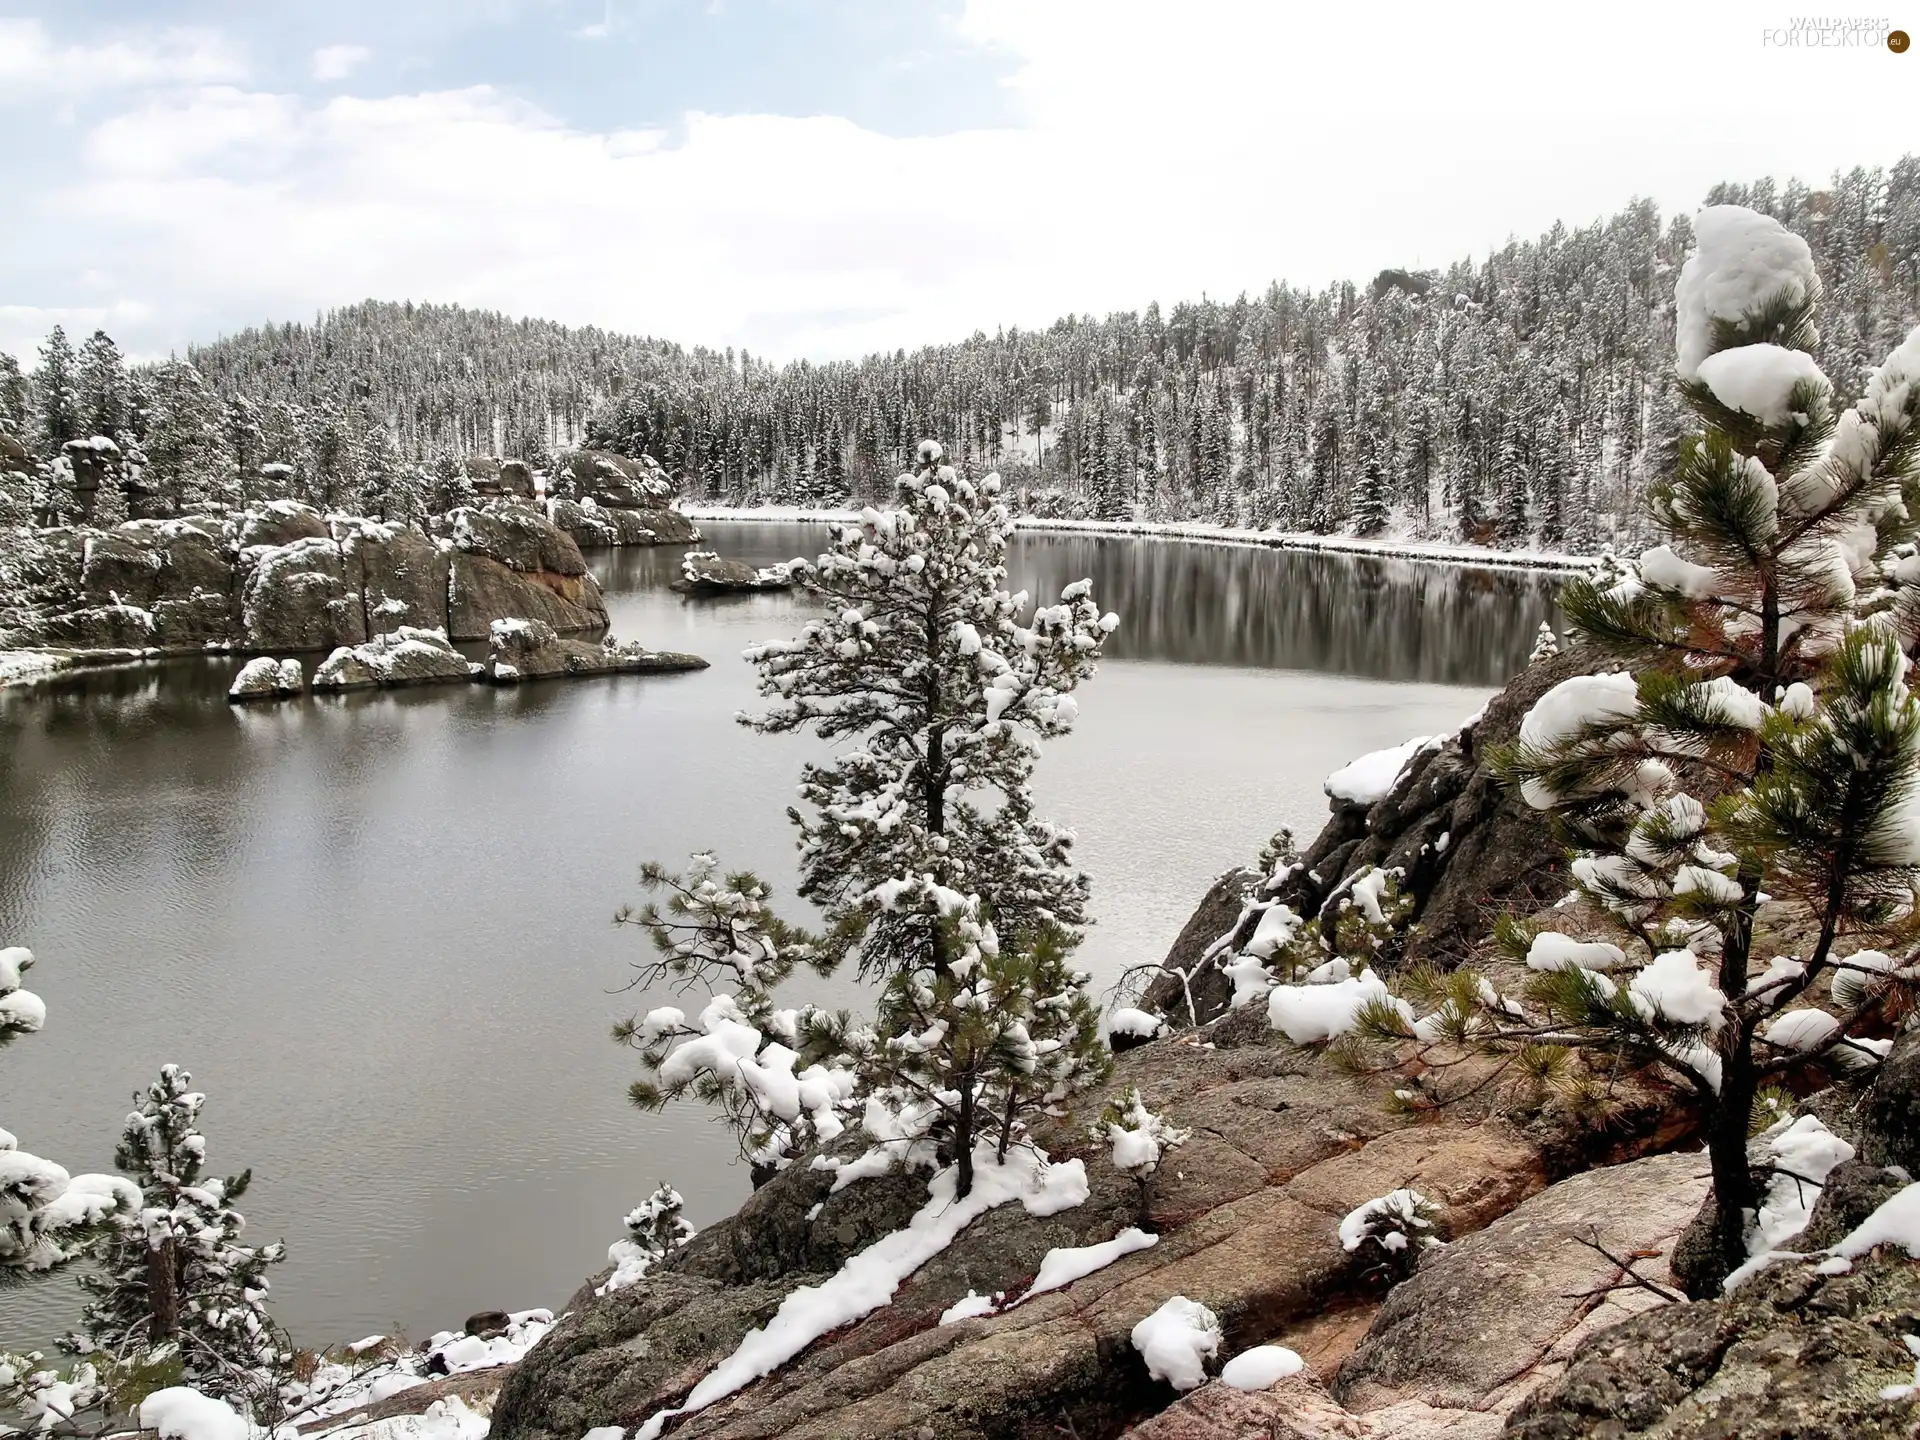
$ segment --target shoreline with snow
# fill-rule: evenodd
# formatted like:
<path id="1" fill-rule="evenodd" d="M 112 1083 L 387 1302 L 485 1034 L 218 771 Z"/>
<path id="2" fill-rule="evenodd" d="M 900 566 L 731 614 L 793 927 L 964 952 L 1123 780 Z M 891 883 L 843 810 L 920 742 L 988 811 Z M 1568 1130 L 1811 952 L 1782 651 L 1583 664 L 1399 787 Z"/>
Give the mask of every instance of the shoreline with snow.
<path id="1" fill-rule="evenodd" d="M 1021 516 L 1014 518 L 1015 529 L 1038 532 L 1079 533 L 1293 551 L 1331 553 L 1358 557 L 1470 568 L 1580 573 L 1592 567 L 1599 557 L 1552 551 L 1504 551 L 1475 545 L 1248 529 L 1197 522 L 1149 522 L 1086 520 Z M 822 523 L 858 519 L 858 511 L 783 505 L 740 507 L 680 502 L 678 510 L 693 521 L 762 521 Z"/>

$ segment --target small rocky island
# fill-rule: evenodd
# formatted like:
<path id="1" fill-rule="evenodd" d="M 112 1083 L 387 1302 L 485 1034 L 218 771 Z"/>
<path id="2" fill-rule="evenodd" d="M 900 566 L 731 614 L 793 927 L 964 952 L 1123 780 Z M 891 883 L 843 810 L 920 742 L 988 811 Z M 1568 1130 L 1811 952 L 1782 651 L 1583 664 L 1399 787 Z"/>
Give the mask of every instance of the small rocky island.
<path id="1" fill-rule="evenodd" d="M 690 596 L 707 596 L 738 593 L 789 590 L 796 584 L 793 563 L 756 568 L 736 559 L 724 558 L 712 551 L 692 551 L 682 557 L 681 575 L 669 588 Z"/>
<path id="2" fill-rule="evenodd" d="M 33 585 L 40 602 L 36 624 L 18 639 L 43 652 L 48 670 L 90 661 L 209 652 L 254 653 L 229 692 L 235 702 L 288 697 L 304 689 L 304 667 L 287 652 L 327 652 L 312 669 L 311 689 L 319 693 L 428 684 L 673 671 L 705 667 L 699 656 L 655 652 L 607 637 L 608 611 L 574 534 L 609 543 L 688 543 L 698 535 L 637 463 L 621 460 L 612 472 L 633 482 L 595 473 L 609 513 L 627 517 L 604 528 L 596 521 L 568 528 L 556 520 L 593 516 L 594 498 L 538 506 L 510 488 L 435 518 L 425 528 L 321 511 L 296 501 L 272 501 L 231 514 L 130 521 L 106 530 L 77 525 L 42 532 Z M 458 642 L 487 642 L 491 652 L 482 663 L 457 650 Z M 570 461 L 609 469 L 609 458 L 583 451 Z"/>

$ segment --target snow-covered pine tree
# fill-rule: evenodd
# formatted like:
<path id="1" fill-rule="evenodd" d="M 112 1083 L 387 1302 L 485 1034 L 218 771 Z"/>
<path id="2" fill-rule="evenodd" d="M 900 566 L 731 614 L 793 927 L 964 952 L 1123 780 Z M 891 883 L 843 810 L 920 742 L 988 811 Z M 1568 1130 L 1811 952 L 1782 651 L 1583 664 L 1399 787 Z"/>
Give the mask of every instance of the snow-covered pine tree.
<path id="1" fill-rule="evenodd" d="M 1496 479 L 1499 508 L 1495 521 L 1496 534 L 1503 545 L 1510 547 L 1525 546 L 1532 536 L 1529 502 L 1532 479 L 1527 437 L 1519 417 L 1510 417 L 1501 432 Z"/>
<path id="2" fill-rule="evenodd" d="M 34 618 L 28 579 L 41 551 L 36 528 L 34 483 L 30 470 L 34 463 L 29 459 L 12 459 L 0 450 L 0 650 L 8 646 L 10 633 L 28 628 Z"/>
<path id="3" fill-rule="evenodd" d="M 1108 1146 L 1111 1163 L 1136 1183 L 1138 1222 L 1143 1226 L 1150 1220 L 1153 1179 L 1167 1155 L 1191 1139 L 1191 1130 L 1175 1127 L 1159 1114 L 1149 1109 L 1136 1086 L 1109 1101 L 1090 1131 L 1093 1139 Z"/>
<path id="4" fill-rule="evenodd" d="M 1543 549 L 1558 550 L 1567 542 L 1568 528 L 1567 510 L 1569 505 L 1573 471 L 1568 416 L 1563 406 L 1555 414 L 1546 431 L 1540 438 L 1544 453 L 1538 482 L 1539 504 L 1538 542 Z"/>
<path id="5" fill-rule="evenodd" d="M 1689 1092 L 1705 1129 L 1714 1194 L 1674 1261 L 1691 1295 L 1710 1295 L 1747 1256 L 1765 1177 L 1749 1167 L 1748 1139 L 1760 1099 L 1817 1071 L 1873 1065 L 1889 1046 L 1883 1034 L 1920 1002 L 1920 968 L 1865 946 L 1909 942 L 1920 885 L 1920 703 L 1908 692 L 1906 650 L 1920 642 L 1920 561 L 1908 497 L 1920 481 L 1920 328 L 1873 375 L 1863 400 L 1836 419 L 1830 386 L 1810 356 L 1818 283 L 1806 244 L 1768 218 L 1734 206 L 1703 210 L 1677 292 L 1680 391 L 1706 428 L 1683 443 L 1677 471 L 1652 492 L 1652 519 L 1665 536 L 1626 577 L 1574 581 L 1562 596 L 1571 629 L 1626 669 L 1563 681 L 1534 704 L 1503 767 L 1534 807 L 1550 811 L 1578 854 L 1573 877 L 1613 923 L 1588 941 L 1508 927 L 1505 938 L 1534 974 L 1523 998 L 1503 997 L 1472 973 L 1406 979 L 1401 999 L 1368 1005 L 1354 1046 L 1380 1042 L 1428 1062 L 1402 1103 L 1445 1103 L 1448 1054 L 1491 1055 L 1582 1103 L 1600 1103 L 1607 1076 L 1622 1066 L 1661 1067 Z M 1764 896 L 1791 906 L 1801 923 L 1776 936 L 1758 915 Z"/>
<path id="6" fill-rule="evenodd" d="M 1360 476 L 1353 494 L 1351 511 L 1352 531 L 1356 536 L 1373 537 L 1385 530 L 1390 519 L 1390 500 L 1387 481 L 1378 455 L 1369 454 L 1362 465 Z"/>
<path id="7" fill-rule="evenodd" d="M 224 408 L 194 366 L 171 359 L 154 372 L 152 384 L 152 415 L 142 447 L 147 459 L 143 480 L 160 512 L 171 515 L 203 511 L 211 500 L 227 466 L 222 433 Z"/>
<path id="8" fill-rule="evenodd" d="M 267 442 L 258 407 L 245 397 L 232 397 L 226 400 L 220 420 L 225 464 L 209 482 L 210 499 L 227 508 L 239 507 L 250 499 L 260 498 L 261 468 L 267 461 Z"/>
<path id="9" fill-rule="evenodd" d="M 827 610 L 797 638 L 750 647 L 768 709 L 741 719 L 763 734 L 809 730 L 844 747 L 802 769 L 801 794 L 809 810 L 789 812 L 799 830 L 801 893 L 820 907 L 829 926 L 822 950 L 888 979 L 879 1035 L 863 1057 L 876 1086 L 909 1086 L 904 1069 L 890 1070 L 910 1023 L 943 1027 L 927 1045 L 928 1064 L 949 1063 L 943 1090 L 955 1098 L 923 1123 L 938 1131 L 968 1193 L 976 1138 L 996 1133 L 1004 1144 L 1037 1094 L 1062 1084 L 1054 1058 L 1031 1055 L 1037 1015 L 1011 997 L 1019 984 L 1045 985 L 1030 1004 L 1060 1001 L 1067 1009 L 1048 1018 L 1064 1053 L 1088 1059 L 1071 1037 L 1098 1025 L 1063 959 L 1085 918 L 1086 878 L 1070 862 L 1071 834 L 1033 817 L 1029 787 L 1039 741 L 1066 733 L 1078 712 L 1070 692 L 1091 674 L 1116 617 L 1100 615 L 1085 580 L 1066 587 L 1057 603 L 1029 610 L 1028 597 L 1005 590 L 1005 549 L 1012 527 L 995 474 L 975 482 L 943 464 L 940 445 L 926 441 L 915 472 L 896 481 L 896 506 L 836 527 L 827 553 L 795 570 L 800 586 Z M 984 1028 L 958 1010 L 996 995 L 1003 1014 Z M 980 1109 L 987 1101 L 1009 1107 L 996 1126 Z"/>
<path id="10" fill-rule="evenodd" d="M 116 457 L 101 476 L 94 496 L 93 507 L 88 517 L 88 523 L 96 529 L 110 530 L 128 521 L 130 517 L 130 508 L 120 457 Z"/>
<path id="11" fill-rule="evenodd" d="M 0 1127 L 0 1289 L 35 1278 L 86 1255 L 103 1243 L 142 1203 L 139 1191 L 120 1176 L 70 1175 L 65 1168 L 21 1149 L 14 1134 Z M 94 1366 L 82 1360 L 63 1371 L 48 1365 L 40 1351 L 18 1354 L 0 1351 L 0 1414 L 12 1413 L 41 1433 L 70 1422 L 77 1413 L 105 1405 L 109 1394 Z M 34 964 L 31 952 L 22 947 L 0 947 L 0 1050 L 16 1037 L 38 1032 L 44 1024 L 46 1008 L 38 996 L 22 987 L 22 975 Z M 0 1421 L 0 1434 L 16 1433 Z"/>
<path id="12" fill-rule="evenodd" d="M 426 513 L 426 487 L 418 467 L 402 459 L 387 426 L 377 424 L 367 428 L 361 438 L 359 449 L 363 466 L 361 504 L 363 513 L 379 520 L 406 525 L 424 521 Z"/>
<path id="13" fill-rule="evenodd" d="M 1084 975 L 1067 964 L 1078 934 L 1052 923 L 1018 933 L 1020 943 L 1005 945 L 981 915 L 981 902 L 922 878 L 888 887 L 884 904 L 901 913 L 939 916 L 942 963 L 895 969 L 886 980 L 874 1025 L 852 1025 L 845 1014 L 811 1013 L 803 1027 L 820 1053 L 831 1053 L 855 1077 L 857 1095 L 866 1101 L 866 1127 L 884 1154 L 901 1163 L 955 1163 L 959 1196 L 970 1194 L 976 1153 L 989 1150 L 1003 1164 L 1011 1148 L 1027 1141 L 1027 1119 L 1106 1075 L 1110 1062 Z"/>
<path id="14" fill-rule="evenodd" d="M 625 1235 L 609 1247 L 608 1260 L 614 1271 L 596 1293 L 604 1294 L 633 1284 L 669 1255 L 686 1244 L 697 1231 L 684 1216 L 684 1200 L 676 1190 L 664 1182 L 624 1218 Z"/>
<path id="15" fill-rule="evenodd" d="M 136 1220 L 105 1247 L 99 1272 L 81 1278 L 92 1298 L 83 1315 L 84 1332 L 63 1340 L 63 1348 L 120 1366 L 142 1367 L 162 1358 L 177 1357 L 184 1380 L 208 1395 L 244 1404 L 257 1419 L 270 1420 L 292 1351 L 267 1311 L 268 1267 L 285 1259 L 284 1245 L 248 1246 L 239 1242 L 245 1219 L 233 1206 L 250 1184 L 250 1171 L 225 1179 L 202 1176 L 207 1144 L 197 1125 L 206 1096 L 191 1089 L 191 1075 L 169 1064 L 136 1102 L 116 1150 L 116 1165 L 136 1182 L 144 1198 Z"/>
<path id="16" fill-rule="evenodd" d="M 56 456 L 64 443 L 81 435 L 80 399 L 78 385 L 78 360 L 62 326 L 55 325 L 39 352 L 39 366 L 34 376 L 34 388 L 39 410 L 38 435 L 44 454 L 49 457 Z"/>
<path id="17" fill-rule="evenodd" d="M 15 356 L 8 352 L 0 351 L 0 433 L 24 443 L 31 429 L 31 387 Z"/>
<path id="18" fill-rule="evenodd" d="M 113 436 L 133 423 L 130 385 L 123 358 L 118 346 L 104 330 L 97 329 L 81 346 L 76 380 L 78 395 L 78 421 L 83 433 Z"/>
<path id="19" fill-rule="evenodd" d="M 1556 657 L 1561 653 L 1559 642 L 1550 622 L 1543 620 L 1538 629 L 1535 642 L 1527 662 L 1533 664 Z"/>

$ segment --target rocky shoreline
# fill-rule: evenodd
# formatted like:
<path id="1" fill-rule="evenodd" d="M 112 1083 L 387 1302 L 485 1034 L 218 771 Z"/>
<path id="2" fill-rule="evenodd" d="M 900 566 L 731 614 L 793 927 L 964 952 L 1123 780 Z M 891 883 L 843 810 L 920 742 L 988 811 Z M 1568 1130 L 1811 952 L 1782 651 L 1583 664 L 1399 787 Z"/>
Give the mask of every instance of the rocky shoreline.
<path id="1" fill-rule="evenodd" d="M 1497 1089 L 1439 1111 L 1393 1110 L 1376 1086 L 1286 1042 L 1260 1004 L 1237 1007 L 1226 961 L 1248 947 L 1260 902 L 1277 896 L 1337 928 L 1348 878 L 1367 865 L 1405 867 L 1410 920 L 1383 964 L 1485 962 L 1491 921 L 1506 909 L 1538 914 L 1567 890 L 1558 849 L 1533 813 L 1509 797 L 1485 764 L 1540 693 L 1591 659 L 1572 655 L 1534 664 L 1459 732 L 1407 747 L 1378 785 L 1333 800 L 1328 824 L 1296 861 L 1228 872 L 1204 900 L 1142 1002 L 1164 1013 L 1166 1029 L 1117 1055 L 1112 1079 L 1033 1133 L 1052 1161 L 1085 1165 L 1086 1201 L 1041 1219 L 1012 1204 L 990 1209 L 879 1306 L 732 1395 L 667 1425 L 664 1434 L 708 1440 L 988 1440 L 1063 1435 L 1171 1440 L 1572 1440 L 1576 1437 L 1791 1435 L 1809 1440 L 1911 1435 L 1914 1358 L 1904 1340 L 1920 1297 L 1920 1266 L 1896 1249 L 1873 1252 L 1842 1275 L 1827 1266 L 1775 1264 L 1722 1300 L 1682 1301 L 1670 1264 L 1709 1187 L 1685 1101 L 1651 1075 L 1624 1081 L 1599 1120 L 1517 1103 Z M 742 1206 L 631 1285 L 600 1295 L 593 1280 L 502 1386 L 491 1424 L 497 1440 L 574 1440 L 599 1426 L 632 1430 L 672 1406 L 801 1287 L 821 1284 L 866 1247 L 901 1229 L 928 1198 L 925 1173 L 887 1173 L 835 1190 L 832 1164 L 862 1151 L 851 1135 L 774 1176 Z M 1911 1117 L 1920 1098 L 1920 1034 L 1909 1034 L 1870 1083 L 1826 1091 L 1810 1107 L 1859 1153 L 1827 1177 L 1800 1248 L 1833 1244 L 1920 1167 Z M 1174 1294 L 1205 1304 L 1222 1323 L 1221 1361 L 1258 1344 L 1289 1347 L 1306 1363 L 1300 1374 L 1248 1391 L 1212 1378 L 1184 1395 L 1148 1376 L 1131 1329 Z M 1442 1239 L 1399 1284 L 1357 1265 L 1340 1238 L 1341 1217 L 1393 1187 L 1415 1188 L 1435 1205 Z M 1086 1128 L 1107 1100 L 1130 1089 L 1192 1137 L 1143 1195 Z M 1016 1304 L 1052 1251 L 1097 1245 L 1136 1224 L 1154 1238 L 1062 1289 Z"/>

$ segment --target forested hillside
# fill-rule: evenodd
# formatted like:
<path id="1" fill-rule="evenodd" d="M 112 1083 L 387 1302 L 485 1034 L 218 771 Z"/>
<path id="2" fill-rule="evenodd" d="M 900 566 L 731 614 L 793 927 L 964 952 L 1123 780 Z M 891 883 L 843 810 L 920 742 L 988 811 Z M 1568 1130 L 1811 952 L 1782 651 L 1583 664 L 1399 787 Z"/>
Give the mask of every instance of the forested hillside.
<path id="1" fill-rule="evenodd" d="M 1690 221 L 1638 200 L 1607 220 L 1549 233 L 1441 271 L 1397 271 L 1312 292 L 1275 283 L 1262 295 L 1089 317 L 844 363 L 773 365 L 753 357 L 447 306 L 364 302 L 304 324 L 268 325 L 192 349 L 186 360 L 128 373 L 103 334 L 75 353 L 62 335 L 48 345 L 30 382 L 0 373 L 0 420 L 48 462 L 64 441 L 102 433 L 133 449 L 148 477 L 136 507 L 285 492 L 326 504 L 353 504 L 400 467 L 447 474 L 449 457 L 486 452 L 544 463 L 553 450 L 584 444 L 657 457 L 697 497 L 824 504 L 879 492 L 922 435 L 944 436 L 964 462 L 998 466 L 1028 509 L 1105 518 L 1190 519 L 1327 532 L 1393 533 L 1579 549 L 1634 537 L 1641 491 L 1668 466 L 1680 422 L 1671 376 L 1673 273 L 1690 243 Z M 1920 316 L 1920 159 L 1909 155 L 1889 171 L 1853 169 L 1819 190 L 1799 182 L 1717 186 L 1704 200 L 1753 205 L 1807 237 L 1826 284 L 1818 359 L 1842 395 L 1857 393 L 1867 370 Z M 57 475 L 38 487 L 42 513 L 60 510 Z"/>

